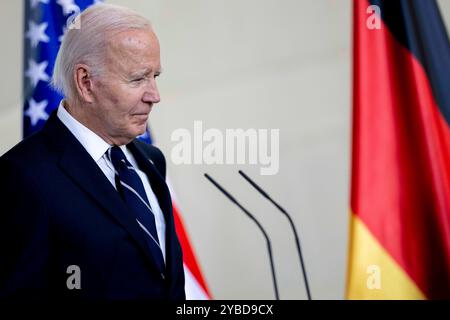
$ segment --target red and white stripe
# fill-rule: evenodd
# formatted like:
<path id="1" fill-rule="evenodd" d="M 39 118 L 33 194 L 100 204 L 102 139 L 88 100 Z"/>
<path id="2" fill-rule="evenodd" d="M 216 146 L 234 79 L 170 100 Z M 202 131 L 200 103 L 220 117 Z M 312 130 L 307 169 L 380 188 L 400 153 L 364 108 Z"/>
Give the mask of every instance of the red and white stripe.
<path id="1" fill-rule="evenodd" d="M 177 202 L 175 194 L 169 179 L 167 177 L 167 182 L 172 198 L 173 212 L 176 231 L 183 251 L 183 256 L 185 279 L 185 291 L 187 300 L 205 300 L 212 299 L 197 261 L 196 256 L 188 238 L 180 213 L 176 204 Z"/>

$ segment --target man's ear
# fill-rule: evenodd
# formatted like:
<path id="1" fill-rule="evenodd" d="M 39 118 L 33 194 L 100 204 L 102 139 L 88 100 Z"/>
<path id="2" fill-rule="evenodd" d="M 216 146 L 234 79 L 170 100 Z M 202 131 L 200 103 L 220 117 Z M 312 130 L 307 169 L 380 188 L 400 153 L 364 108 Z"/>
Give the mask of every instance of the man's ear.
<path id="1" fill-rule="evenodd" d="M 93 86 L 91 75 L 91 71 L 90 67 L 84 64 L 76 64 L 74 71 L 74 80 L 77 91 L 80 98 L 86 102 L 91 103 L 93 102 L 92 86 Z"/>

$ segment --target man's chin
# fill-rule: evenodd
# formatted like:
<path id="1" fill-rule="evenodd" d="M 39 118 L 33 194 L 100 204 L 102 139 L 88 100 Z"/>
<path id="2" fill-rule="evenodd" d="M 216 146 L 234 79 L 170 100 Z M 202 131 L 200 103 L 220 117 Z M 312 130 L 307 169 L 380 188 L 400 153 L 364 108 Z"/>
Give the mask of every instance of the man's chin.
<path id="1" fill-rule="evenodd" d="M 134 136 L 137 138 L 138 137 L 142 135 L 146 132 L 147 126 L 146 122 L 145 124 L 136 128 Z"/>

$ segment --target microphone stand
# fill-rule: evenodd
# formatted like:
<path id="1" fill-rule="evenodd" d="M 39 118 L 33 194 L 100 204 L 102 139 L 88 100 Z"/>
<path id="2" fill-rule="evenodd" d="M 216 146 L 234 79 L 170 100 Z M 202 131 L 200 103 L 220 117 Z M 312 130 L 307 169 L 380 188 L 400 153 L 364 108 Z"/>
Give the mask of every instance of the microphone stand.
<path id="1" fill-rule="evenodd" d="M 239 170 L 239 174 L 244 178 L 258 191 L 273 204 L 286 216 L 290 224 L 294 234 L 301 267 L 304 281 L 306 289 L 308 300 L 311 300 L 311 296 L 305 268 L 301 250 L 300 243 L 297 231 L 291 217 L 284 208 L 283 208 L 275 201 L 261 188 L 249 177 L 241 170 Z"/>
<path id="2" fill-rule="evenodd" d="M 269 238 L 262 226 L 252 214 L 246 209 L 230 194 L 224 189 L 212 178 L 206 173 L 203 175 L 213 184 L 231 201 L 236 205 L 245 213 L 246 213 L 249 218 L 254 221 L 263 234 L 266 240 L 269 256 L 272 276 L 275 293 L 276 300 L 279 300 L 279 296 L 278 289 L 275 272 L 271 244 Z"/>

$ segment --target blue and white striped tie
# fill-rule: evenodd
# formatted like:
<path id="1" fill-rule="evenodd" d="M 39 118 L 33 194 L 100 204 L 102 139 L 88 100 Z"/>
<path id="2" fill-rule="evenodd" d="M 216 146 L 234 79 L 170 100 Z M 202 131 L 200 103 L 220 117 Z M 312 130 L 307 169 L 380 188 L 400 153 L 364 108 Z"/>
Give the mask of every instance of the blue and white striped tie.
<path id="1" fill-rule="evenodd" d="M 108 151 L 108 155 L 116 171 L 116 186 L 123 199 L 130 210 L 134 215 L 138 224 L 143 230 L 147 236 L 146 238 L 150 249 L 158 262 L 161 270 L 164 270 L 164 261 L 161 248 L 158 239 L 155 221 L 155 217 L 145 192 L 143 184 L 139 176 L 132 165 L 128 161 L 121 149 L 117 146 L 113 146 Z"/>

